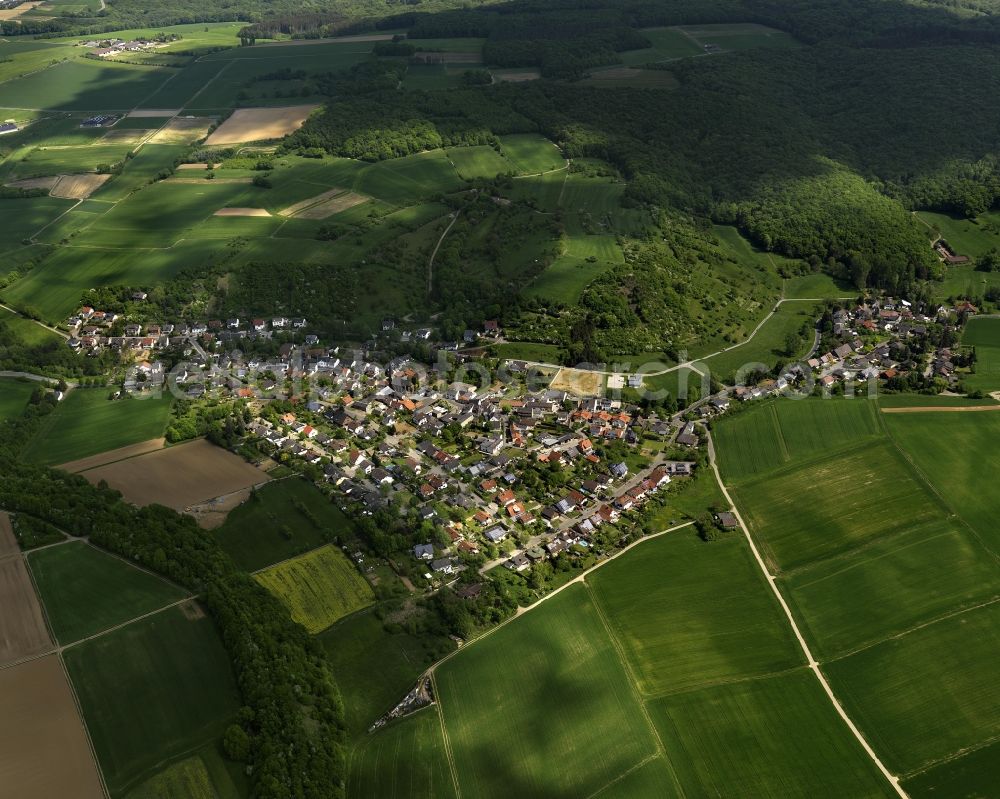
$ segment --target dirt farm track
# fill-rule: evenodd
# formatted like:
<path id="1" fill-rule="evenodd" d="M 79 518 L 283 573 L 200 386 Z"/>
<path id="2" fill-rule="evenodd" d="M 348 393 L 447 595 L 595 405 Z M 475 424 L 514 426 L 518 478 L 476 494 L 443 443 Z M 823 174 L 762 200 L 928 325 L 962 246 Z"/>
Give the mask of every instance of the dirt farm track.
<path id="1" fill-rule="evenodd" d="M 127 501 L 142 506 L 157 503 L 182 512 L 194 505 L 266 482 L 270 479 L 266 473 L 233 454 L 204 440 L 192 442 L 136 456 L 80 472 L 86 479 L 95 484 L 104 479 L 110 487 L 122 492 Z"/>
<path id="2" fill-rule="evenodd" d="M 981 412 L 1000 411 L 1000 405 L 985 405 L 981 406 L 924 406 L 888 408 L 882 408 L 881 412 L 886 414 L 909 413 L 944 413 L 967 412 Z"/>

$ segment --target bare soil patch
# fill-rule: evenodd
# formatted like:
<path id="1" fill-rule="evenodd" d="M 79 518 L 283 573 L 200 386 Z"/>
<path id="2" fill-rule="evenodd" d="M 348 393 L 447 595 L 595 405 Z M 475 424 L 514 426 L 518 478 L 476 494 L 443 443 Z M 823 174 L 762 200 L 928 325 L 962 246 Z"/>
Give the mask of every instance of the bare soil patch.
<path id="1" fill-rule="evenodd" d="M 104 793 L 87 735 L 65 674 L 57 656 L 51 655 L 0 672 L 0 772 L 4 795 L 24 799 L 48 799 L 71 796 L 80 799 L 103 799 Z"/>
<path id="2" fill-rule="evenodd" d="M 158 144 L 189 144 L 207 136 L 210 128 L 217 119 L 208 117 L 177 117 L 172 119 L 152 136 L 149 143 Z"/>
<path id="3" fill-rule="evenodd" d="M 52 648 L 52 643 L 46 627 L 44 616 L 23 558 L 18 556 L 0 559 L 0 648 L 0 666 L 44 653 Z"/>
<path id="4" fill-rule="evenodd" d="M 50 196 L 69 199 L 85 199 L 110 179 L 111 175 L 107 174 L 79 174 L 61 176 L 50 192 Z"/>
<path id="5" fill-rule="evenodd" d="M 127 118 L 168 118 L 177 116 L 181 109 L 137 109 L 128 113 Z"/>
<path id="6" fill-rule="evenodd" d="M 886 414 L 905 413 L 944 413 L 967 412 L 981 412 L 1000 411 L 1000 405 L 986 405 L 982 406 L 926 406 L 908 407 L 882 408 L 881 412 Z"/>
<path id="7" fill-rule="evenodd" d="M 359 34 L 359 35 L 314 39 L 306 39 L 286 40 L 258 43 L 253 46 L 258 47 L 274 47 L 305 46 L 327 44 L 336 44 L 340 43 L 347 44 L 355 42 L 359 43 L 385 41 L 393 39 L 393 34 Z"/>
<path id="8" fill-rule="evenodd" d="M 282 138 L 300 128 L 305 121 L 319 105 L 307 105 L 271 108 L 254 108 L 237 110 L 210 135 L 205 143 L 210 146 L 233 144 Z"/>
<path id="9" fill-rule="evenodd" d="M 563 391 L 582 397 L 603 395 L 604 380 L 602 375 L 592 372 L 566 368 L 562 368 L 556 374 L 549 387 L 554 390 Z"/>
<path id="10" fill-rule="evenodd" d="M 28 189 L 42 189 L 51 190 L 59 180 L 59 176 L 53 176 L 49 177 L 44 177 L 24 179 L 5 184 L 7 186 Z"/>
<path id="11" fill-rule="evenodd" d="M 99 140 L 104 143 L 132 144 L 136 144 L 154 132 L 153 129 L 134 129 L 116 128 L 109 131 Z"/>
<path id="12" fill-rule="evenodd" d="M 185 163 L 177 165 L 177 170 L 206 170 L 218 168 L 221 164 L 192 163 L 191 163 Z"/>
<path id="13" fill-rule="evenodd" d="M 215 497 L 219 497 L 269 481 L 266 474 L 237 456 L 203 439 L 91 469 L 81 474 L 94 484 L 103 479 L 113 488 L 121 491 L 127 501 L 140 506 L 158 503 L 182 512 Z"/>
<path id="14" fill-rule="evenodd" d="M 192 601 L 185 602 L 179 606 L 181 612 L 189 621 L 196 621 L 205 617 L 205 613 L 200 604 L 196 601 L 192 600 Z"/>
<path id="15" fill-rule="evenodd" d="M 213 215 L 221 217 L 269 217 L 272 215 L 265 209 L 259 208 L 237 207 L 228 207 L 217 210 Z"/>
<path id="16" fill-rule="evenodd" d="M 296 217 L 301 219 L 322 220 L 353 207 L 364 203 L 371 199 L 366 196 L 352 192 L 347 192 L 311 206 L 297 213 Z"/>
<path id="17" fill-rule="evenodd" d="M 19 553 L 19 546 L 15 537 L 10 517 L 6 512 L 0 511 L 0 558 L 13 554 Z"/>
<path id="18" fill-rule="evenodd" d="M 56 468 L 71 472 L 76 473 L 158 450 L 163 448 L 165 444 L 165 439 L 162 437 L 107 451 L 96 455 L 62 464 Z"/>

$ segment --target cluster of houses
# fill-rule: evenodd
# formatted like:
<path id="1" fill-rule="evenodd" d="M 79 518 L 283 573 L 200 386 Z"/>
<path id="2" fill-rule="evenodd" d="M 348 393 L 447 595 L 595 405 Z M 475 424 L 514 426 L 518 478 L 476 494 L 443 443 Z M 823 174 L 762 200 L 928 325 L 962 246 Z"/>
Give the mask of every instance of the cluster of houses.
<path id="1" fill-rule="evenodd" d="M 211 320 L 203 322 L 150 324 L 127 323 L 113 336 L 111 330 L 120 319 L 118 314 L 84 306 L 65 321 L 69 332 L 68 346 L 77 351 L 95 353 L 105 349 L 136 353 L 165 349 L 183 340 L 194 337 L 208 346 L 233 342 L 243 339 L 254 340 L 271 339 L 276 333 L 300 332 L 308 325 L 305 318 L 274 317 L 270 318 Z M 304 340 L 307 346 L 316 345 L 320 339 L 314 335 L 305 335 Z M 137 303 L 147 298 L 146 292 L 137 291 L 130 298 Z"/>
<path id="2" fill-rule="evenodd" d="M 969 263 L 970 259 L 968 256 L 958 254 L 943 238 L 937 240 L 934 244 L 934 249 L 943 262 L 950 266 L 954 266 Z"/>
<path id="3" fill-rule="evenodd" d="M 695 463 L 686 461 L 648 462 L 640 459 L 634 475 L 625 462 L 603 463 L 594 441 L 620 442 L 637 450 L 643 435 L 659 430 L 671 436 L 677 429 L 605 398 L 577 399 L 557 390 L 526 392 L 512 400 L 499 390 L 480 390 L 465 383 L 405 390 L 410 363 L 401 357 L 383 369 L 359 357 L 330 355 L 305 359 L 300 366 L 305 373 L 327 375 L 326 387 L 319 388 L 303 412 L 269 419 L 262 416 L 248 426 L 247 434 L 266 452 L 279 459 L 299 459 L 321 469 L 322 478 L 362 514 L 372 514 L 395 505 L 404 506 L 443 531 L 450 543 L 446 548 L 429 541 L 413 550 L 413 558 L 427 563 L 430 577 L 445 577 L 460 567 L 460 555 L 478 555 L 481 548 L 514 549 L 506 565 L 522 572 L 538 553 L 550 558 L 575 547 L 587 547 L 597 529 L 640 507 L 675 477 L 692 475 Z M 571 479 L 556 492 L 523 486 L 526 465 L 559 463 Z"/>
<path id="4" fill-rule="evenodd" d="M 106 58 L 123 53 L 143 52 L 161 46 L 160 42 L 151 40 L 139 39 L 128 41 L 115 38 L 102 40 L 89 40 L 80 43 L 80 46 L 90 49 L 88 55 L 99 58 Z"/>

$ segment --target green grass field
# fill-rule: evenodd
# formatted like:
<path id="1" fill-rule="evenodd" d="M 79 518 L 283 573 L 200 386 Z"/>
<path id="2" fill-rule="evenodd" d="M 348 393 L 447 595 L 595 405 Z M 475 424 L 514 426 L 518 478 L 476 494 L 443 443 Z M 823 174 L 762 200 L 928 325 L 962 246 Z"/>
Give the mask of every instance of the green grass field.
<path id="1" fill-rule="evenodd" d="M 686 25 L 678 28 L 704 46 L 714 46 L 720 51 L 727 52 L 758 48 L 791 48 L 800 46 L 796 39 L 789 34 L 779 30 L 755 23 L 725 23 L 721 24 Z"/>
<path id="2" fill-rule="evenodd" d="M 888 414 L 884 416 L 886 426 L 892 438 L 904 451 L 913 464 L 944 500 L 952 513 L 956 513 L 971 526 L 995 555 L 1000 554 L 1000 533 L 996 527 L 997 503 L 992 486 L 992 473 L 982 466 L 991 462 L 1000 440 L 1000 420 L 995 413 L 914 413 L 910 414 Z"/>
<path id="3" fill-rule="evenodd" d="M 809 797 L 889 797 L 895 794 L 839 718 L 815 678 L 804 669 L 784 675 L 705 688 L 664 698 L 649 704 L 651 713 L 687 796 Z"/>
<path id="4" fill-rule="evenodd" d="M 162 173 L 168 171 L 173 165 L 188 149 L 185 145 L 147 144 L 143 145 L 134 158 L 128 160 L 121 173 L 113 178 L 93 196 L 97 199 L 113 202 L 122 200 L 132 192 L 145 186 L 155 179 Z"/>
<path id="5" fill-rule="evenodd" d="M 19 248 L 23 245 L 23 240 L 31 236 L 73 206 L 73 201 L 47 197 L 11 200 L 0 200 L 0 217 L 5 221 L 0 231 L 0 254 Z"/>
<path id="6" fill-rule="evenodd" d="M 524 296 L 544 298 L 570 305 L 576 304 L 587 285 L 596 278 L 616 265 L 624 263 L 624 255 L 613 234 L 588 235 L 584 232 L 576 214 L 570 214 L 566 226 L 566 232 L 561 241 L 562 254 L 523 290 Z"/>
<path id="7" fill-rule="evenodd" d="M 862 550 L 818 562 L 786 574 L 780 582 L 791 605 L 816 644 L 816 655 L 831 657 L 902 632 L 940 616 L 1000 595 L 1000 572 L 993 557 L 966 527 L 947 521 L 937 521 L 905 531 L 899 535 L 880 538 Z M 932 564 L 936 575 L 929 580 L 928 571 Z M 859 612 L 859 598 L 863 598 L 865 612 Z"/>
<path id="8" fill-rule="evenodd" d="M 240 567 L 248 571 L 254 571 L 319 547 L 351 530 L 351 523 L 337 507 L 308 481 L 294 478 L 272 482 L 255 493 L 252 498 L 231 512 L 222 526 L 214 532 L 216 539 Z"/>
<path id="9" fill-rule="evenodd" d="M 0 308 L 0 330 L 13 334 L 18 343 L 31 347 L 47 345 L 64 346 L 64 339 L 56 333 L 27 318 L 8 311 L 4 308 Z"/>
<path id="10" fill-rule="evenodd" d="M 6 378 L 0 380 L 0 421 L 20 416 L 26 407 L 35 387 L 33 383 Z"/>
<path id="11" fill-rule="evenodd" d="M 206 262 L 225 247 L 225 243 L 208 240 L 194 240 L 181 242 L 166 250 L 115 250 L 111 234 L 111 249 L 72 246 L 58 248 L 44 261 L 23 278 L 2 293 L 4 301 L 33 308 L 50 323 L 60 323 L 83 304 L 85 293 L 91 288 L 109 285 L 127 285 L 148 288 L 161 284 L 181 271 Z M 93 222 L 96 218 L 88 217 L 83 223 Z M 137 236 L 142 234 L 133 228 L 132 233 Z"/>
<path id="12" fill-rule="evenodd" d="M 641 712 L 639 701 L 586 588 L 574 585 L 546 603 L 542 612 L 534 612 L 484 639 L 437 669 L 436 681 L 452 752 L 457 762 L 461 794 L 480 797 L 549 797 L 555 794 L 587 796 L 655 752 L 655 739 Z"/>
<path id="13" fill-rule="evenodd" d="M 138 105 L 170 77 L 171 72 L 161 68 L 139 66 L 76 58 L 26 76 L 0 84 L 0 107 L 90 112 L 111 111 L 127 111 Z"/>
<path id="14" fill-rule="evenodd" d="M 845 707 L 876 749 L 883 753 L 888 769 L 905 775 L 1000 736 L 1000 683 L 996 679 L 996 654 L 1000 646 L 1000 605 L 994 603 L 932 624 L 824 666 Z"/>
<path id="15" fill-rule="evenodd" d="M 351 756 L 346 794 L 353 799 L 447 799 L 456 795 L 448 763 L 439 718 L 435 707 L 431 707 L 392 725 L 375 735 L 366 737 Z"/>
<path id="16" fill-rule="evenodd" d="M 59 464 L 162 436 L 167 423 L 171 402 L 169 397 L 158 399 L 127 399 L 109 402 L 107 389 L 75 389 L 45 418 L 32 439 L 26 442 L 21 456 L 31 462 L 43 464 Z"/>
<path id="17" fill-rule="evenodd" d="M 890 443 L 880 443 L 771 474 L 753 483 L 741 485 L 735 492 L 735 497 L 773 572 L 785 571 L 868 544 L 883 536 L 901 532 L 943 518 L 943 507 L 916 478 Z"/>
<path id="18" fill-rule="evenodd" d="M 737 483 L 760 476 L 786 463 L 798 462 L 842 449 L 849 444 L 862 445 L 878 436 L 877 405 L 862 399 L 847 400 L 836 398 L 825 400 L 812 398 L 797 400 L 779 398 L 773 402 L 757 403 L 736 415 L 727 417 L 715 425 L 721 471 L 727 483 Z"/>
<path id="19" fill-rule="evenodd" d="M 344 703 L 347 728 L 352 735 L 363 739 L 367 729 L 376 719 L 389 710 L 412 688 L 421 672 L 437 659 L 455 648 L 454 642 L 445 636 L 413 635 L 402 630 L 391 633 L 386 630 L 382 621 L 372 612 L 363 612 L 344 619 L 318 637 L 334 670 Z"/>
<path id="20" fill-rule="evenodd" d="M 532 175 L 564 168 L 566 164 L 564 157 L 556 145 L 539 134 L 513 134 L 500 137 L 502 151 L 505 158 L 515 165 L 522 175 Z"/>
<path id="21" fill-rule="evenodd" d="M 931 799 L 944 796 L 965 797 L 989 797 L 995 790 L 996 785 L 1000 783 L 1000 742 L 994 742 L 958 757 L 923 771 L 903 781 L 902 786 L 913 799 Z"/>
<path id="22" fill-rule="evenodd" d="M 342 618 L 373 603 L 374 598 L 371 586 L 358 572 L 356 568 L 336 546 L 329 545 L 279 564 L 257 574 L 256 579 L 288 607 L 293 619 L 301 624 L 311 633 L 318 633 Z"/>
<path id="23" fill-rule="evenodd" d="M 981 317 L 969 320 L 962 337 L 962 344 L 975 347 L 976 359 L 974 373 L 962 376 L 962 381 L 967 391 L 979 390 L 985 392 L 1000 390 L 1000 318 Z"/>
<path id="24" fill-rule="evenodd" d="M 191 756 L 170 765 L 127 793 L 124 799 L 244 799 L 249 793 L 247 774 L 242 773 L 241 765 L 226 759 L 218 743 L 211 743 L 204 746 Z"/>
<path id="25" fill-rule="evenodd" d="M 461 177 L 466 180 L 483 179 L 492 179 L 499 174 L 516 173 L 516 167 L 490 146 L 481 146 L 449 148 L 446 152 Z"/>
<path id="26" fill-rule="evenodd" d="M 624 652 L 631 672 L 642 695 L 655 696 L 713 682 L 759 675 L 796 667 L 804 662 L 779 609 L 771 597 L 743 539 L 734 538 L 708 546 L 694 535 L 682 533 L 640 546 L 587 578 L 597 603 Z M 698 607 L 699 614 L 691 614 L 691 607 Z M 675 566 L 684 563 L 683 571 Z"/>
<path id="27" fill-rule="evenodd" d="M 113 798 L 122 796 L 161 769 L 164 764 L 218 739 L 235 714 L 240 702 L 227 654 L 210 619 L 194 604 L 161 613 L 65 651 L 64 657 L 105 778 Z"/>
<path id="28" fill-rule="evenodd" d="M 113 556 L 82 542 L 71 542 L 64 545 L 39 550 L 29 556 L 29 565 L 52 630 L 58 642 L 64 645 L 77 641 L 163 607 L 186 596 L 186 592 Z"/>

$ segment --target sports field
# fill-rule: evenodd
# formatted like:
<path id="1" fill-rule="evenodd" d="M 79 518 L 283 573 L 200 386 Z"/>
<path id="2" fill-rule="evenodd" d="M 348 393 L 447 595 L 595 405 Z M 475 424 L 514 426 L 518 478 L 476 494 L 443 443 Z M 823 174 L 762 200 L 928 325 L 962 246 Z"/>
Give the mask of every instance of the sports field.
<path id="1" fill-rule="evenodd" d="M 49 622 L 58 642 L 64 645 L 77 641 L 182 599 L 187 593 L 157 577 L 83 542 L 69 542 L 64 545 L 42 549 L 29 555 L 29 565 Z"/>
<path id="2" fill-rule="evenodd" d="M 331 544 L 298 557 L 281 563 L 255 575 L 256 579 L 287 606 L 293 619 L 301 624 L 311 633 L 318 633 L 342 618 L 373 603 L 374 595 L 370 585 L 359 573 L 357 569 L 337 547 Z"/>
<path id="3" fill-rule="evenodd" d="M 229 660 L 211 620 L 193 603 L 165 611 L 65 651 L 66 665 L 79 698 L 101 767 L 113 797 L 123 796 L 131 787 L 141 784 L 168 761 L 218 739 L 239 708 L 239 696 L 230 668 Z"/>
<path id="4" fill-rule="evenodd" d="M 171 403 L 171 398 L 108 400 L 108 389 L 74 389 L 42 422 L 33 438 L 27 442 L 21 456 L 34 463 L 57 464 L 161 436 L 166 426 Z"/>
<path id="5" fill-rule="evenodd" d="M 238 507 L 230 512 L 225 522 L 214 534 L 221 545 L 240 567 L 248 571 L 254 571 L 321 546 L 351 531 L 351 522 L 337 507 L 312 484 L 304 479 L 293 478 L 273 482 L 256 491 Z"/>

